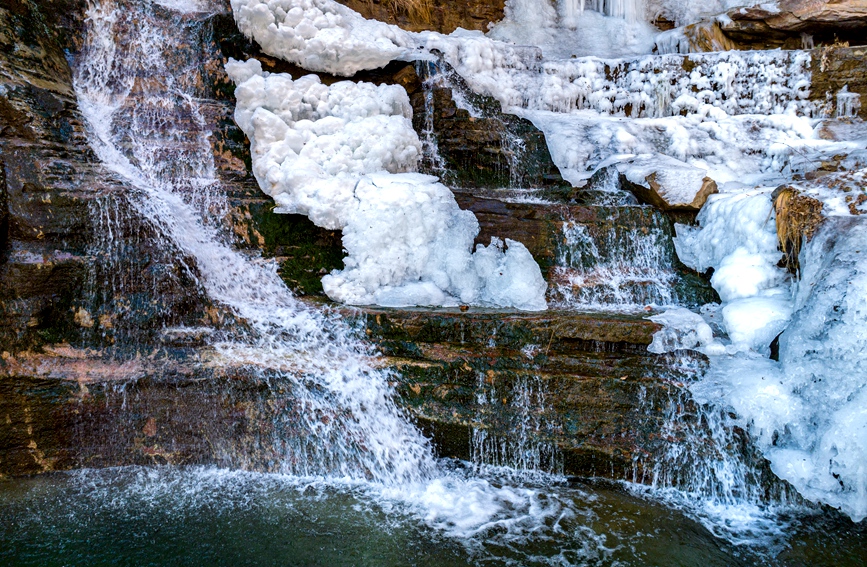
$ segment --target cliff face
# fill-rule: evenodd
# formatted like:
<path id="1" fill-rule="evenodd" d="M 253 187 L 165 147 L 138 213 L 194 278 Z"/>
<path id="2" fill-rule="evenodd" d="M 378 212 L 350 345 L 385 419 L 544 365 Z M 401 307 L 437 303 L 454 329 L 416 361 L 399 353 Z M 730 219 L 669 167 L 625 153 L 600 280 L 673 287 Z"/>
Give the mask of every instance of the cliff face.
<path id="1" fill-rule="evenodd" d="M 780 0 L 775 3 L 760 4 L 752 7 L 735 8 L 724 14 L 685 27 L 673 33 L 683 33 L 689 44 L 689 51 L 694 52 L 732 50 L 777 49 L 797 49 L 817 47 L 844 47 L 864 45 L 867 41 L 867 3 L 863 0 Z"/>

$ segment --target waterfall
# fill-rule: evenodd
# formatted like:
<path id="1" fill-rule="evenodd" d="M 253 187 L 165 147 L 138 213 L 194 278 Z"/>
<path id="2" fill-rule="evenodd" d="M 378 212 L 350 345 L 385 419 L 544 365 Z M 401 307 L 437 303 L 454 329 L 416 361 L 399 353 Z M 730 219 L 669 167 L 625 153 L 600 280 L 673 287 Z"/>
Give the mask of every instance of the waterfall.
<path id="1" fill-rule="evenodd" d="M 561 18 L 567 13 L 565 7 L 571 5 L 567 11 L 574 13 L 576 4 L 580 5 L 580 11 L 582 12 L 586 9 L 591 9 L 611 17 L 621 18 L 631 22 L 637 21 L 643 18 L 644 12 L 645 0 L 563 0 L 564 12 L 561 12 Z"/>
<path id="2" fill-rule="evenodd" d="M 253 262 L 231 248 L 209 211 L 225 207 L 214 165 L 209 128 L 193 82 L 186 82 L 184 69 L 171 68 L 180 47 L 198 44 L 197 33 L 201 26 L 195 17 L 176 11 L 178 2 L 152 4 L 146 0 L 96 0 L 88 6 L 85 42 L 75 64 L 74 86 L 87 127 L 90 145 L 106 169 L 123 182 L 130 207 L 153 226 L 166 246 L 177 249 L 176 262 L 185 268 L 210 300 L 223 307 L 244 324 L 242 331 L 221 333 L 212 345 L 228 364 L 245 365 L 256 369 L 265 377 L 276 373 L 291 380 L 298 438 L 277 443 L 287 449 L 279 470 L 302 475 L 319 474 L 369 479 L 387 484 L 423 479 L 434 467 L 427 441 L 407 422 L 393 403 L 386 372 L 376 369 L 372 354 L 336 315 L 311 309 L 294 297 L 272 267 Z M 181 53 L 177 59 L 191 66 L 196 64 Z"/>
<path id="3" fill-rule="evenodd" d="M 580 524 L 567 529 L 563 524 L 576 516 L 571 503 L 533 488 L 504 485 L 439 467 L 426 440 L 394 404 L 388 372 L 377 368 L 377 359 L 343 319 L 328 311 L 310 308 L 293 296 L 270 265 L 255 262 L 232 249 L 217 220 L 207 220 L 204 203 L 221 200 L 210 140 L 210 130 L 193 82 L 185 83 L 183 70 L 171 69 L 169 62 L 180 47 L 197 45 L 200 22 L 192 16 L 147 0 L 95 0 L 88 7 L 85 41 L 74 65 L 74 85 L 91 146 L 109 174 L 122 181 L 131 211 L 149 222 L 207 297 L 239 321 L 237 329 L 212 332 L 211 346 L 226 365 L 242 367 L 265 384 L 291 385 L 285 390 L 276 385 L 274 436 L 253 448 L 272 450 L 263 463 L 243 447 L 216 448 L 230 456 L 232 467 L 261 469 L 301 477 L 318 476 L 338 485 L 360 486 L 374 501 L 416 517 L 439 532 L 469 543 L 504 546 L 569 530 L 583 538 Z M 109 228 L 113 219 L 126 217 L 109 211 L 103 214 Z M 193 198 L 194 187 L 208 198 Z M 190 120 L 177 121 L 179 111 Z"/>

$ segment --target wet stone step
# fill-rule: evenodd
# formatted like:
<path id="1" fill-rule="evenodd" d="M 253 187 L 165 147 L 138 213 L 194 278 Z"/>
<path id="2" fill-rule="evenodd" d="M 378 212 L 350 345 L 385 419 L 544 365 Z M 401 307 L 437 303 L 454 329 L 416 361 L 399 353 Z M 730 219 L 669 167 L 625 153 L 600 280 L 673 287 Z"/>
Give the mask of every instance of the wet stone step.
<path id="1" fill-rule="evenodd" d="M 539 314 L 511 313 L 474 309 L 399 310 L 364 308 L 346 312 L 385 356 L 383 364 L 395 370 L 394 383 L 402 403 L 426 433 L 432 437 L 440 455 L 489 463 L 552 470 L 569 474 L 623 478 L 643 475 L 646 466 L 656 466 L 675 438 L 663 439 L 659 435 L 673 404 L 689 405 L 689 398 L 680 388 L 706 363 L 699 354 L 655 355 L 646 351 L 658 326 L 640 315 L 551 311 Z"/>

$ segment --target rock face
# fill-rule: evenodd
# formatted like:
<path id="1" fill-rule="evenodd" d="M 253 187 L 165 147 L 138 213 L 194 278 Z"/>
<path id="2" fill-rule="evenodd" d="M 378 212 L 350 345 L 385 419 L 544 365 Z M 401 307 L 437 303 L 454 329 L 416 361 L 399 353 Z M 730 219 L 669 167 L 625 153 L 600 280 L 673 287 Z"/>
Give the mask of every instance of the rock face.
<path id="1" fill-rule="evenodd" d="M 401 403 L 434 440 L 440 454 L 461 458 L 496 459 L 488 452 L 493 443 L 547 454 L 538 465 L 576 475 L 639 479 L 645 470 L 658 466 L 670 443 L 685 441 L 675 433 L 667 441 L 658 435 L 672 403 L 689 404 L 677 383 L 687 379 L 672 368 L 669 357 L 650 354 L 645 350 L 658 326 L 640 317 L 567 313 L 529 314 L 449 310 L 348 309 L 344 311 L 384 353 L 383 364 L 393 368 Z M 194 344 L 202 338 L 165 333 L 161 341 L 174 354 L 161 360 L 136 359 L 125 362 L 106 360 L 97 353 L 60 346 L 41 353 L 21 353 L 1 360 L 0 420 L 0 475 L 28 474 L 73 468 L 145 464 L 213 464 L 275 471 L 281 457 L 275 442 L 284 432 L 278 429 L 292 410 L 289 378 L 264 377 L 251 368 L 214 363 L 214 352 Z M 528 394 L 534 401 L 530 407 L 522 401 Z"/>
<path id="2" fill-rule="evenodd" d="M 860 108 L 857 113 L 860 118 L 867 120 L 867 47 L 827 47 L 814 50 L 811 68 L 812 78 L 811 97 L 826 101 L 830 115 L 838 114 L 840 101 L 837 95 L 845 88 L 848 92 L 860 95 L 861 101 Z"/>
<path id="3" fill-rule="evenodd" d="M 815 46 L 857 46 L 867 44 L 867 2 L 863 0 L 780 0 L 776 2 L 759 4 L 755 6 L 735 8 L 717 17 L 690 25 L 670 33 L 682 34 L 687 43 L 680 48 L 680 52 L 707 52 L 737 49 L 743 50 L 780 48 L 787 49 L 811 48 Z"/>
<path id="4" fill-rule="evenodd" d="M 448 34 L 459 28 L 487 32 L 489 24 L 501 20 L 504 15 L 505 0 L 471 0 L 463 2 L 452 2 L 442 0 L 337 0 L 341 3 L 358 12 L 366 18 L 378 20 L 398 25 L 405 29 L 412 31 L 432 30 Z"/>
<path id="5" fill-rule="evenodd" d="M 288 403 L 284 383 L 263 380 L 248 369 L 217 364 L 207 345 L 207 331 L 233 324 L 229 313 L 209 301 L 151 225 L 127 205 L 128 188 L 101 166 L 87 144 L 84 121 L 76 105 L 68 59 L 78 53 L 85 0 L 8 0 L 0 11 L 0 474 L 25 474 L 87 466 L 160 463 L 209 463 L 272 470 L 279 456 L 272 445 Z M 490 439 L 514 440 L 518 424 L 526 424 L 523 442 L 547 455 L 541 465 L 573 474 L 631 478 L 654 466 L 667 448 L 659 433 L 672 403 L 690 406 L 671 358 L 646 353 L 656 325 L 639 317 L 554 311 L 541 315 L 478 311 L 368 310 L 345 310 L 384 354 L 383 363 L 393 369 L 401 404 L 434 437 L 443 455 L 493 460 Z M 404 85 L 411 96 L 420 134 L 431 123 L 448 179 L 463 190 L 458 202 L 478 215 L 484 244 L 494 235 L 511 237 L 529 246 L 549 276 L 560 267 L 566 219 L 592 236 L 609 235 L 618 242 L 626 227 L 637 231 L 659 229 L 670 242 L 670 220 L 653 208 L 580 205 L 552 164 L 543 136 L 527 122 L 501 113 L 490 101 L 478 99 L 479 117 L 456 108 L 451 84 L 424 91 L 415 66 L 397 63 L 356 78 Z M 305 74 L 302 70 L 266 57 L 238 33 L 228 9 L 201 22 L 201 44 L 178 47 L 177 64 L 196 85 L 210 127 L 217 175 L 229 202 L 224 220 L 238 248 L 277 259 L 284 281 L 298 292 L 316 296 L 321 275 L 342 265 L 340 234 L 316 228 L 303 217 L 273 214 L 252 177 L 246 141 L 232 120 L 232 86 L 222 70 L 226 58 L 260 57 L 266 70 Z M 857 49 L 829 52 L 829 60 L 814 63 L 824 85 L 864 92 Z M 484 2 L 486 12 L 474 4 L 437 4 L 444 26 L 483 27 L 503 5 Z M 557 205 L 515 204 L 479 196 L 509 186 L 542 188 Z M 676 265 L 678 285 L 698 304 L 714 298 L 708 284 Z M 358 2 L 381 10 L 387 4 Z M 539 403 L 527 408 L 526 395 Z"/>
<path id="6" fill-rule="evenodd" d="M 862 45 L 867 39 L 867 0 L 779 0 L 774 3 L 760 4 L 756 6 L 738 8 L 726 13 L 730 21 L 722 20 L 720 26 L 723 31 L 736 41 L 755 42 L 761 38 L 765 40 L 776 39 L 784 40 L 797 34 L 806 34 L 824 43 L 827 39 L 843 41 L 852 41 Z"/>

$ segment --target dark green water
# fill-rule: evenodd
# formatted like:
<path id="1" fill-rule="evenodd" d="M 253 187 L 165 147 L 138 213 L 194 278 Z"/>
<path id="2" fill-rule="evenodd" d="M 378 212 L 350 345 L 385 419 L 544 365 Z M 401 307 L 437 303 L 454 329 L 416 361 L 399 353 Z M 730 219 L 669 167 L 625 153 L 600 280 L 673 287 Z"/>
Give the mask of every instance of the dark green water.
<path id="1" fill-rule="evenodd" d="M 370 485 L 309 482 L 284 476 L 203 469 L 126 468 L 50 475 L 0 482 L 0 565 L 65 566 L 140 565 L 313 566 L 596 565 L 725 566 L 736 565 L 835 566 L 867 565 L 867 527 L 830 512 L 780 517 L 774 528 L 758 529 L 749 545 L 738 545 L 714 535 L 699 522 L 678 511 L 614 485 L 570 485 L 564 482 L 528 482 L 519 489 L 534 494 L 535 504 L 523 509 L 516 499 L 512 511 L 508 505 L 489 522 L 479 524 L 471 515 L 443 512 L 442 502 L 451 503 L 449 490 L 462 490 L 475 495 L 462 503 L 484 508 L 487 494 L 500 489 L 503 478 L 481 481 L 468 477 L 445 486 L 445 493 L 428 489 L 417 494 L 389 495 Z M 556 511 L 546 515 L 539 507 Z"/>

